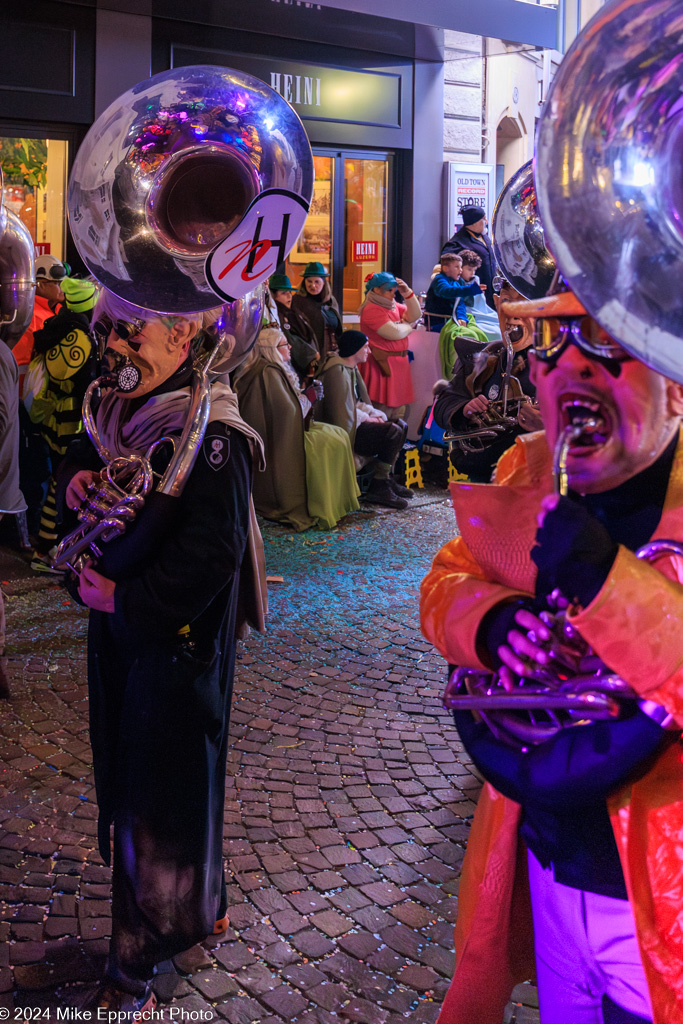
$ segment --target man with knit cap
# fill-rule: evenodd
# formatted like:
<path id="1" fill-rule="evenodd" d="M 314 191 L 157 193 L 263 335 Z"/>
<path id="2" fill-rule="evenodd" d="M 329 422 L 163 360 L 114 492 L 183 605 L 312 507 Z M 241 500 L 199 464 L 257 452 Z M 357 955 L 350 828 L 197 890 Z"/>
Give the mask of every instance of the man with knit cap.
<path id="1" fill-rule="evenodd" d="M 368 359 L 369 352 L 368 338 L 361 331 L 347 330 L 342 333 L 338 343 L 338 352 L 329 355 L 317 374 L 323 385 L 324 393 L 315 410 L 316 419 L 341 427 L 349 434 L 354 453 L 365 459 L 374 461 L 374 474 L 369 488 L 363 496 L 364 501 L 396 509 L 405 509 L 413 493 L 397 481 L 392 473 L 396 460 L 405 440 L 407 427 L 404 421 L 388 421 L 386 415 L 371 404 L 365 384 L 357 368 Z"/>
<path id="2" fill-rule="evenodd" d="M 482 285 L 486 286 L 485 298 L 487 303 L 491 308 L 495 308 L 494 299 L 493 281 L 496 270 L 496 262 L 491 243 L 486 231 L 487 223 L 485 210 L 479 206 L 465 207 L 460 211 L 464 225 L 444 244 L 441 255 L 448 253 L 459 253 L 463 250 L 471 250 L 482 259 L 481 267 L 477 271 Z"/>

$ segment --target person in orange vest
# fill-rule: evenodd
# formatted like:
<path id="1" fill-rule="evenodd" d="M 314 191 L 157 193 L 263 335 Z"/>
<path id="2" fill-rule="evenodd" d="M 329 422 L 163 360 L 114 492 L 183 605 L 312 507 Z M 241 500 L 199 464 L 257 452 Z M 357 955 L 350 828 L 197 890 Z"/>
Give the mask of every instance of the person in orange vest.
<path id="1" fill-rule="evenodd" d="M 32 357 L 35 331 L 42 329 L 46 320 L 57 312 L 57 306 L 64 301 L 64 294 L 62 290 L 61 283 L 67 275 L 67 267 L 53 255 L 48 254 L 37 257 L 35 261 L 36 284 L 34 311 L 30 325 L 12 351 L 19 368 L 19 392 L 23 397 L 23 387 L 26 372 Z"/>
<path id="2" fill-rule="evenodd" d="M 575 640 L 579 636 L 634 692 L 622 715 L 565 728 L 540 743 L 540 733 L 515 747 L 456 701 L 461 678 L 453 675 L 447 696 L 462 744 L 486 781 L 474 818 L 460 881 L 455 973 L 438 1024 L 499 1024 L 513 984 L 536 973 L 543 1024 L 683 1024 L 683 939 L 680 926 L 683 818 L 683 672 L 680 655 L 680 625 L 683 614 L 683 571 L 679 555 L 666 553 L 653 565 L 634 554 L 652 539 L 683 536 L 683 387 L 626 351 L 590 314 L 570 290 L 537 300 L 509 301 L 502 306 L 506 316 L 538 319 L 531 370 L 546 431 L 522 434 L 498 462 L 493 485 L 451 485 L 460 536 L 443 546 L 421 588 L 422 631 L 451 665 L 499 673 L 505 690 L 512 691 L 523 677 L 546 671 L 560 680 L 566 671 L 566 651 L 545 611 L 561 593 Z M 563 442 L 568 495 L 553 496 L 553 461 L 561 463 L 558 439 Z"/>

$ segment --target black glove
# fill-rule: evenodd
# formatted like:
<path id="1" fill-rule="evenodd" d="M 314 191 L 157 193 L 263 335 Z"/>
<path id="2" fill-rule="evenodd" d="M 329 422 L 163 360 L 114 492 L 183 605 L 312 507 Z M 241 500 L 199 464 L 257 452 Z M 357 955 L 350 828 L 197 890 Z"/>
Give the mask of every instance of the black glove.
<path id="1" fill-rule="evenodd" d="M 531 552 L 531 557 L 538 568 L 536 591 L 538 597 L 545 598 L 557 587 L 569 601 L 585 607 L 594 599 L 606 581 L 618 551 L 618 545 L 613 541 L 605 527 L 580 503 L 567 497 L 561 497 L 556 507 L 546 513 L 543 525 L 536 533 L 536 543 Z"/>
<path id="2" fill-rule="evenodd" d="M 521 608 L 537 613 L 537 608 L 531 598 L 519 598 L 497 604 L 486 613 L 478 628 L 476 642 L 477 652 L 482 663 L 498 671 L 503 663 L 498 654 L 499 647 L 507 644 L 508 633 L 514 629 L 523 631 L 523 627 L 519 626 L 514 620 L 517 613 Z"/>

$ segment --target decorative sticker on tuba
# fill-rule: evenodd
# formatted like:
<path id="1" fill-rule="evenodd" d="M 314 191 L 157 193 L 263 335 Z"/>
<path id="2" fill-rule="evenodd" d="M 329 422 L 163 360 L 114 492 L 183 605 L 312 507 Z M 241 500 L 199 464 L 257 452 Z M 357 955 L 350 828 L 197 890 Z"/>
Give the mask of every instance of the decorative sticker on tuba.
<path id="1" fill-rule="evenodd" d="M 205 266 L 206 278 L 211 288 L 222 300 L 231 302 L 243 297 L 275 272 L 278 265 L 283 262 L 301 233 L 308 214 L 309 205 L 301 196 L 287 189 L 271 188 L 262 192 L 253 200 L 236 229 L 214 248 L 207 258 Z"/>

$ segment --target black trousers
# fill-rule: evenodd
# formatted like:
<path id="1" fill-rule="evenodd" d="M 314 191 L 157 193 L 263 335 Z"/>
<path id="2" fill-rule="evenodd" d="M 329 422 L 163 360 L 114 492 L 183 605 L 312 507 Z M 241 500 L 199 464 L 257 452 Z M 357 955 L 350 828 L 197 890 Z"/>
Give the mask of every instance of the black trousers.
<path id="1" fill-rule="evenodd" d="M 387 463 L 393 467 L 397 457 L 403 446 L 407 433 L 407 424 L 402 420 L 377 423 L 364 422 L 357 427 L 354 444 L 354 451 L 359 455 L 376 459 L 381 462 Z"/>

